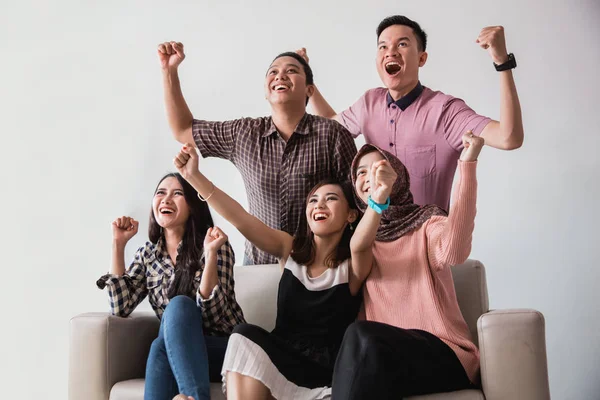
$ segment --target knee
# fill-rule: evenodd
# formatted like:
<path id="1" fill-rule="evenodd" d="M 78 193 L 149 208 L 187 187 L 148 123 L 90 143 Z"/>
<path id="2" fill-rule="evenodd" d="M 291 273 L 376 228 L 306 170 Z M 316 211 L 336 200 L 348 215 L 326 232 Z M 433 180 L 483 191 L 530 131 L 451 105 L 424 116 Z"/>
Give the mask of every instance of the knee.
<path id="1" fill-rule="evenodd" d="M 373 330 L 370 321 L 357 321 L 348 326 L 343 339 L 344 343 L 352 346 L 361 347 L 368 347 L 368 344 L 374 339 Z"/>
<path id="2" fill-rule="evenodd" d="M 152 343 L 150 349 L 150 355 L 155 355 L 159 352 L 163 350 L 165 345 L 164 343 L 164 339 L 162 335 L 159 335 Z"/>
<path id="3" fill-rule="evenodd" d="M 166 307 L 162 317 L 163 321 L 168 320 L 175 318 L 187 317 L 190 313 L 197 313 L 197 306 L 195 301 L 189 297 L 183 295 L 179 295 L 171 299 Z"/>

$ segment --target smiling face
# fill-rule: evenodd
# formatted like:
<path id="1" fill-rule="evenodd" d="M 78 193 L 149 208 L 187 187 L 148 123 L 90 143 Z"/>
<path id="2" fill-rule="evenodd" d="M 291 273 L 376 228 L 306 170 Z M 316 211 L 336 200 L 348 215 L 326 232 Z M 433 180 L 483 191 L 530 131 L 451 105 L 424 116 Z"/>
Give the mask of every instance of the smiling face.
<path id="1" fill-rule="evenodd" d="M 175 177 L 167 177 L 159 184 L 153 197 L 152 208 L 155 220 L 163 229 L 171 229 L 184 228 L 190 214 L 189 208 L 184 196 L 184 192 L 182 186 Z"/>
<path id="2" fill-rule="evenodd" d="M 370 177 L 371 166 L 378 161 L 385 159 L 379 151 L 373 151 L 364 155 L 359 159 L 356 174 L 354 188 L 359 198 L 366 204 L 367 204 L 371 188 L 370 185 Z"/>
<path id="3" fill-rule="evenodd" d="M 302 66 L 295 58 L 287 56 L 276 58 L 269 68 L 265 80 L 265 96 L 271 105 L 280 104 L 296 104 L 300 107 L 305 107 L 307 97 L 311 96 L 314 90 L 314 85 L 307 85 L 306 75 Z"/>
<path id="4" fill-rule="evenodd" d="M 308 198 L 306 209 L 306 217 L 311 231 L 317 236 L 323 237 L 343 232 L 347 224 L 355 221 L 358 215 L 356 210 L 352 210 L 340 186 L 335 184 L 326 184 L 316 189 Z"/>
<path id="5" fill-rule="evenodd" d="M 376 59 L 377 70 L 380 77 L 385 86 L 390 90 L 392 97 L 396 100 L 405 95 L 417 84 L 419 68 L 424 65 L 427 59 L 427 53 L 419 50 L 419 44 L 412 28 L 404 25 L 392 25 L 382 31 L 378 39 L 378 47 Z"/>

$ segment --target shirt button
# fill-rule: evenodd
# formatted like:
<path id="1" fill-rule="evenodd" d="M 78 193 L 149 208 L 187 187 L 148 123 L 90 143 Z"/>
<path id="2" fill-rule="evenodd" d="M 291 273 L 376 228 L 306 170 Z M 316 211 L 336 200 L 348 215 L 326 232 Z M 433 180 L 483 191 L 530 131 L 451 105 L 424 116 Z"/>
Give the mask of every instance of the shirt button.
<path id="1" fill-rule="evenodd" d="M 395 109 L 396 109 L 396 105 L 392 105 L 392 108 Z"/>
<path id="2" fill-rule="evenodd" d="M 394 120 L 392 119 L 391 118 L 390 123 L 394 123 Z"/>
<path id="3" fill-rule="evenodd" d="M 390 147 L 393 147 L 394 145 L 391 141 L 389 144 Z"/>

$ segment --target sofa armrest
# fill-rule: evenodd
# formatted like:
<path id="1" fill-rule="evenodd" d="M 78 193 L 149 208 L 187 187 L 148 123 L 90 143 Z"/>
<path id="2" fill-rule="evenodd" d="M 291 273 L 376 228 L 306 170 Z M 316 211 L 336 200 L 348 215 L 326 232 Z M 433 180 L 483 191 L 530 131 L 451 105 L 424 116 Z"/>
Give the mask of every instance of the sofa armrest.
<path id="1" fill-rule="evenodd" d="M 517 399 L 540 400 L 550 400 L 545 339 L 545 323 L 543 315 L 539 311 L 522 309 L 524 310 L 501 310 L 491 311 L 481 316 L 477 322 L 481 361 L 481 375 L 483 390 L 487 400 L 512 400 Z"/>
<path id="2" fill-rule="evenodd" d="M 69 386 L 68 395 L 70 400 L 107 400 L 112 386 L 117 382 L 125 380 L 144 377 L 146 361 L 152 341 L 158 336 L 159 321 L 153 313 L 135 313 L 126 318 L 114 316 L 107 313 L 85 313 L 72 318 L 70 322 L 69 371 Z"/>

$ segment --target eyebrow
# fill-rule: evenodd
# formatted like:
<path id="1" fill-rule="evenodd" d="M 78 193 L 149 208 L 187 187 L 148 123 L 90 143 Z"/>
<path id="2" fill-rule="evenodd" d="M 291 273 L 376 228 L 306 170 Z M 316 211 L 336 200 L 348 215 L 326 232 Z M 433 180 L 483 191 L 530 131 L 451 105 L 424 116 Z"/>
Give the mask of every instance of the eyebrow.
<path id="1" fill-rule="evenodd" d="M 298 64 L 292 63 L 288 63 L 284 65 L 284 67 L 288 67 L 292 66 L 297 68 L 301 68 L 300 67 Z M 268 71 L 272 69 L 273 68 L 279 67 L 279 65 L 271 65 L 268 69 Z"/>
<path id="2" fill-rule="evenodd" d="M 402 37 L 397 40 L 398 42 L 403 41 L 409 41 L 410 43 L 410 38 L 408 37 Z M 382 40 L 378 42 L 378 46 L 379 45 L 387 42 L 383 40 Z"/>
<path id="3" fill-rule="evenodd" d="M 325 194 L 325 196 L 334 195 L 339 197 L 340 195 L 338 193 L 334 192 L 329 192 Z M 317 194 L 314 194 L 309 198 L 318 197 Z"/>

